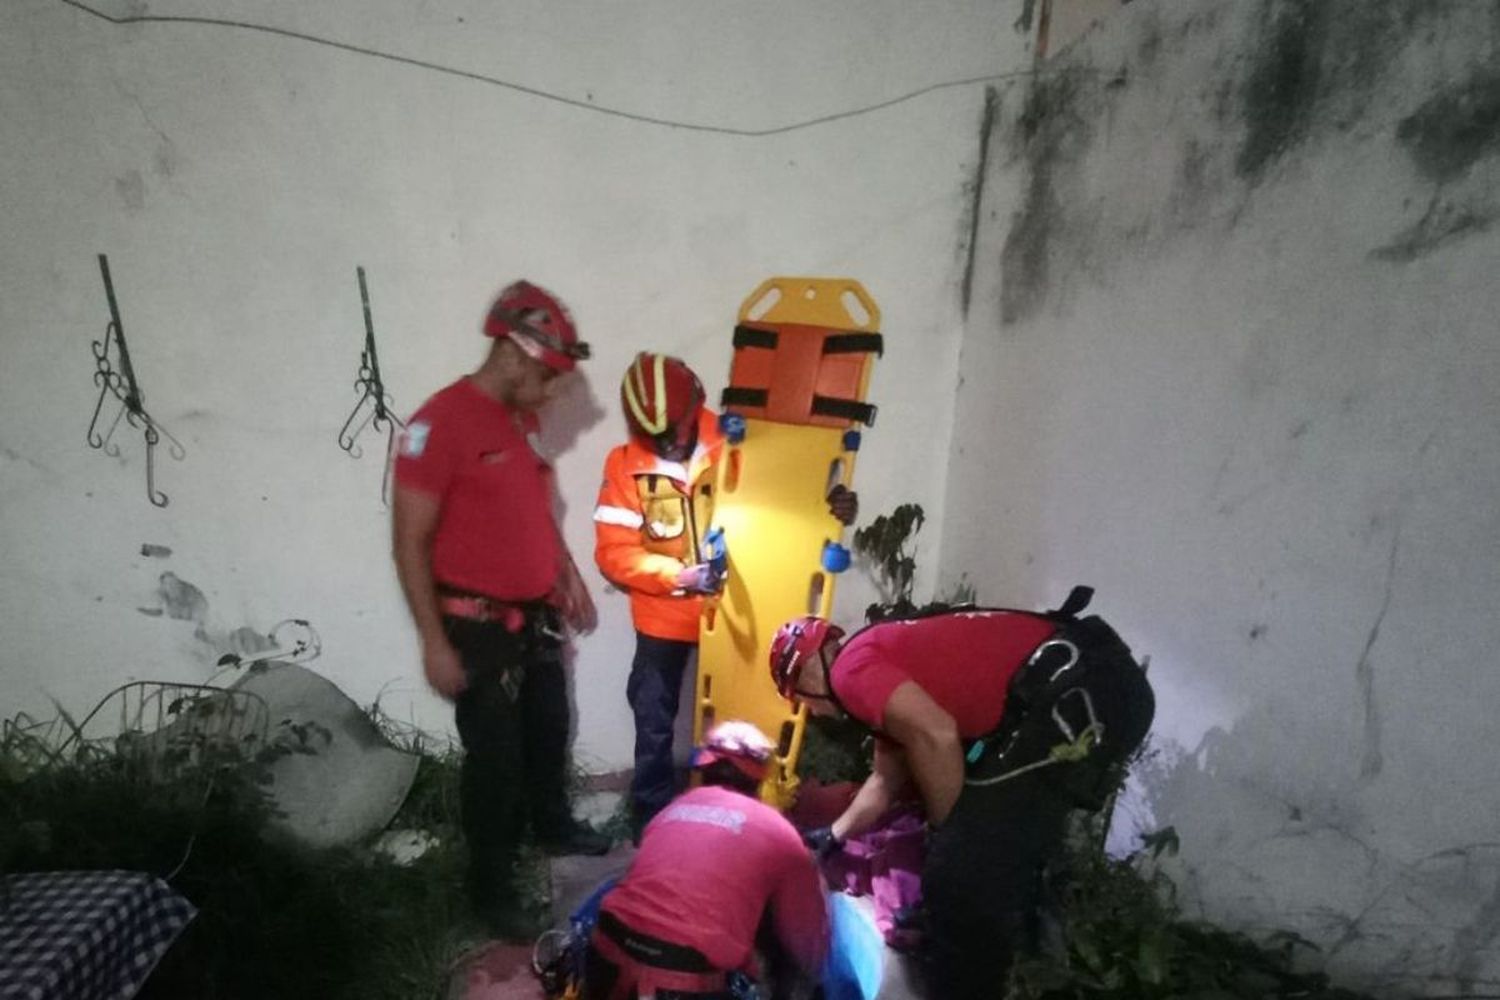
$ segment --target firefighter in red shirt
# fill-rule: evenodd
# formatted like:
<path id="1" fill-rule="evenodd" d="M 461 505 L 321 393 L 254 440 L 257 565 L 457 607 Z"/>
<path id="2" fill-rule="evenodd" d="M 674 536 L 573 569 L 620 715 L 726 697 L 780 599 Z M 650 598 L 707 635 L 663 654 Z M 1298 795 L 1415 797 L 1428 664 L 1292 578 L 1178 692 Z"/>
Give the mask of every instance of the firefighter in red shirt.
<path id="1" fill-rule="evenodd" d="M 439 694 L 454 701 L 456 724 L 464 750 L 459 801 L 470 858 L 468 893 L 477 913 L 501 936 L 529 938 L 536 928 L 517 900 L 512 869 L 527 819 L 538 840 L 554 853 L 604 853 L 610 842 L 572 818 L 565 783 L 569 712 L 562 658 L 563 625 L 584 633 L 595 626 L 595 609 L 553 517 L 553 470 L 534 449 L 530 437 L 538 430 L 537 411 L 553 394 L 559 378 L 589 354 L 563 304 L 548 292 L 524 281 L 509 285 L 494 302 L 483 329 L 494 341 L 481 368 L 434 395 L 410 418 L 394 466 L 393 543 L 397 574 L 420 637 L 425 678 Z"/>
<path id="2" fill-rule="evenodd" d="M 637 997 L 729 1000 L 729 974 L 739 972 L 757 978 L 756 945 L 781 960 L 789 976 L 811 979 L 817 974 L 829 943 L 829 919 L 825 885 L 793 825 L 775 809 L 759 800 L 757 791 L 769 771 L 775 744 L 751 723 L 731 720 L 714 726 L 692 758 L 703 784 L 674 799 L 646 828 L 638 854 L 619 883 L 604 896 L 590 945 L 583 994 L 586 1000 L 626 1000 Z"/>
<path id="3" fill-rule="evenodd" d="M 927 616 L 877 622 L 849 637 L 825 619 L 805 617 L 786 623 L 771 642 L 770 665 L 779 692 L 819 716 L 850 716 L 876 732 L 874 770 L 841 817 L 807 839 L 821 854 L 871 826 L 913 786 L 923 799 L 933 832 L 923 874 L 926 955 L 932 996 L 950 1000 L 985 1000 L 1000 995 L 1015 951 L 1032 935 L 1042 868 L 1062 845 L 1066 817 L 1073 808 L 1100 809 L 1118 782 L 1122 764 L 1144 739 L 1154 713 L 1154 699 L 1144 674 L 1114 630 L 1097 617 L 1077 618 L 1092 591 L 1079 587 L 1058 611 L 1044 613 L 966 608 Z"/>
<path id="4" fill-rule="evenodd" d="M 681 359 L 642 351 L 627 369 L 621 385 L 621 401 L 630 433 L 628 441 L 608 453 L 595 512 L 596 561 L 605 578 L 628 593 L 637 642 L 626 691 L 636 728 L 631 800 L 636 833 L 671 799 L 676 790 L 672 746 L 681 685 L 690 658 L 697 645 L 703 599 L 722 585 L 703 549 L 712 516 L 714 479 L 724 440 L 715 414 L 705 406 L 705 389 L 696 374 Z M 857 514 L 857 494 L 839 485 L 829 494 L 830 511 L 847 525 Z"/>

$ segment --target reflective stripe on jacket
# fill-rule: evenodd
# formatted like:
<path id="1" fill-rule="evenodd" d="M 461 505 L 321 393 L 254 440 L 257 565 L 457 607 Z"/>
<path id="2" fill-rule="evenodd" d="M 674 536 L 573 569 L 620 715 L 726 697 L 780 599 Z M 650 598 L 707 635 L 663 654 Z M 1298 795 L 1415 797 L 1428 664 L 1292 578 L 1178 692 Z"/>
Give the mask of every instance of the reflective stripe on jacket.
<path id="1" fill-rule="evenodd" d="M 700 561 L 700 548 L 710 525 L 713 504 L 712 491 L 723 440 L 717 425 L 717 415 L 705 408 L 699 416 L 698 443 L 687 464 L 664 461 L 634 437 L 608 454 L 594 516 L 596 535 L 595 560 L 605 578 L 629 593 L 634 628 L 652 637 L 697 643 L 702 598 L 678 591 L 675 577 L 685 567 Z"/>

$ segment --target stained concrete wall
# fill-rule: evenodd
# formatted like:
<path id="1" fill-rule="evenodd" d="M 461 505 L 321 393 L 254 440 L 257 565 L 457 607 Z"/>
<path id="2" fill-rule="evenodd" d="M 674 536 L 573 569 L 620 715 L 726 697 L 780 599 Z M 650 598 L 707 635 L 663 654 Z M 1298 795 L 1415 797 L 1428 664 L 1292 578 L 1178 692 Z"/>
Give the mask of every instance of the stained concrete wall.
<path id="1" fill-rule="evenodd" d="M 205 679 L 222 653 L 256 648 L 278 619 L 309 618 L 325 640 L 318 668 L 358 700 L 435 731 L 448 729 L 448 713 L 421 683 L 415 642 L 388 558 L 388 513 L 381 502 L 381 438 L 366 432 L 358 461 L 338 450 L 364 337 L 354 267 L 367 267 L 384 381 L 402 414 L 483 357 L 479 325 L 487 301 L 506 280 L 525 275 L 561 293 L 596 350 L 586 378 L 547 417 L 572 549 L 591 565 L 591 508 L 605 451 L 624 437 L 615 388 L 631 355 L 646 347 L 683 354 L 717 394 L 727 374 L 738 302 L 769 274 L 853 275 L 881 304 L 890 345 L 871 386 L 881 417 L 861 459 L 858 482 L 868 515 L 916 500 L 934 517 L 923 543 L 934 548 L 940 529 L 947 429 L 984 89 L 947 82 L 1015 69 L 1027 43 L 1009 6 L 967 0 L 921 11 L 899 0 L 690 4 L 451 0 L 236 4 L 214 0 L 95 0 L 92 5 L 54 0 L 13 0 L 0 13 L 0 585 L 0 714 L 51 715 L 51 696 L 75 714 L 128 678 Z M 146 409 L 184 444 L 183 461 L 158 454 L 156 476 L 171 505 L 159 511 L 146 501 L 142 433 L 121 425 L 112 458 L 84 442 L 97 390 L 90 348 L 108 318 L 94 254 L 108 253 Z M 624 596 L 607 592 L 589 565 L 602 628 L 576 646 L 580 761 L 601 770 L 628 764 L 631 732 L 623 691 L 632 638 Z M 871 591 L 850 573 L 840 605 L 856 615 Z"/>
<path id="2" fill-rule="evenodd" d="M 1098 587 L 1097 606 L 1150 661 L 1159 696 L 1157 736 L 1131 816 L 1137 827 L 1175 825 L 1183 846 L 1176 872 L 1191 910 L 1249 929 L 1290 928 L 1318 943 L 1333 971 L 1382 994 L 1495 992 L 1500 976 L 1500 786 L 1494 779 L 1500 579 L 1500 235 L 1500 7 L 1493 3 L 1347 0 L 1136 0 L 1049 62 L 1029 93 L 1002 93 L 989 152 L 971 310 L 963 345 L 941 564 L 947 577 L 969 576 L 985 601 L 1045 606 L 1079 581 Z"/>
<path id="3" fill-rule="evenodd" d="M 1043 0 L 1045 7 L 1045 44 L 1039 38 L 1038 47 L 1044 56 L 1051 57 L 1061 53 L 1096 24 L 1117 12 L 1122 5 L 1122 0 Z"/>

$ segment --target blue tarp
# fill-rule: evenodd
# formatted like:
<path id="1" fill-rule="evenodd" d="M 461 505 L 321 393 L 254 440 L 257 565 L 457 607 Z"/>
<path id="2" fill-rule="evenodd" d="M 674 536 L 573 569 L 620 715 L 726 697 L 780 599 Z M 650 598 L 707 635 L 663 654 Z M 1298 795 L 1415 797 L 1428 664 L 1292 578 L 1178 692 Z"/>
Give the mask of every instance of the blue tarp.
<path id="1" fill-rule="evenodd" d="M 842 893 L 834 893 L 830 897 L 831 940 L 821 979 L 827 1000 L 873 1000 L 879 992 L 884 970 L 885 944 L 873 921 L 855 902 L 853 898 Z"/>

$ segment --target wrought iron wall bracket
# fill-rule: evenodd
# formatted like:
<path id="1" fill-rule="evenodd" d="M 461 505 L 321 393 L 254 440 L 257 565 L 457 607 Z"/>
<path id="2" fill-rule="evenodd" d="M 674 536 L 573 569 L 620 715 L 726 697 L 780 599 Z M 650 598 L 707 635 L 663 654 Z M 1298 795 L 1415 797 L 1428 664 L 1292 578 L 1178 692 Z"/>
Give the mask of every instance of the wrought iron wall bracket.
<path id="1" fill-rule="evenodd" d="M 168 496 L 157 488 L 155 480 L 155 454 L 158 446 L 164 438 L 171 458 L 181 461 L 187 453 L 181 443 L 145 410 L 143 396 L 131 361 L 106 255 L 98 256 L 110 317 L 103 337 L 92 342 L 91 348 L 95 361 L 94 382 L 100 389 L 86 437 L 89 447 L 101 450 L 112 457 L 120 455 L 119 445 L 112 442 L 121 420 L 142 432 L 146 448 L 146 491 L 149 501 L 159 508 L 169 504 Z M 105 402 L 111 396 L 120 403 L 105 431 L 100 433 L 100 420 Z"/>
<path id="2" fill-rule="evenodd" d="M 338 445 L 353 458 L 360 458 L 364 452 L 356 440 L 366 427 L 386 434 L 386 459 L 382 482 L 382 500 L 388 503 L 391 472 L 397 434 L 406 425 L 394 412 L 394 403 L 384 386 L 380 371 L 365 273 L 361 265 L 356 270 L 365 326 L 365 339 L 354 389 L 359 398 L 338 435 Z"/>

